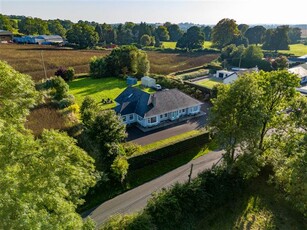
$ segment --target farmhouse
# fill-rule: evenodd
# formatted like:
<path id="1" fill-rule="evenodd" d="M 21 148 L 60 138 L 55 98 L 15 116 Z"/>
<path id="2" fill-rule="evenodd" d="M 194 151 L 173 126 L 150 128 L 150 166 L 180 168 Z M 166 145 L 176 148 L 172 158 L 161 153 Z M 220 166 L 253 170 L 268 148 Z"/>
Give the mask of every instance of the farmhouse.
<path id="1" fill-rule="evenodd" d="M 239 68 L 234 68 L 230 71 L 224 70 L 220 70 L 216 72 L 215 77 L 222 80 L 224 84 L 229 84 L 236 80 L 238 77 L 238 76 L 253 72 L 258 72 L 258 67 L 254 67 L 256 68 L 245 69 Z"/>
<path id="2" fill-rule="evenodd" d="M 12 41 L 13 35 L 10 31 L 0 30 L 0 43 L 6 42 L 6 43 L 10 41 Z"/>
<path id="3" fill-rule="evenodd" d="M 156 126 L 163 122 L 168 121 L 173 121 L 177 120 L 181 117 L 198 114 L 203 103 L 185 94 L 177 89 L 173 89 L 161 91 L 151 94 L 145 92 L 137 88 L 131 87 L 127 87 L 115 100 L 117 104 L 115 108 L 116 113 L 120 114 L 123 121 L 127 124 L 131 124 L 136 123 L 143 127 L 151 127 Z"/>
<path id="4" fill-rule="evenodd" d="M 292 73 L 296 74 L 299 78 L 300 76 L 301 81 L 301 85 L 307 84 L 307 63 L 303 64 L 302 64 L 292 68 L 288 69 L 289 72 Z"/>

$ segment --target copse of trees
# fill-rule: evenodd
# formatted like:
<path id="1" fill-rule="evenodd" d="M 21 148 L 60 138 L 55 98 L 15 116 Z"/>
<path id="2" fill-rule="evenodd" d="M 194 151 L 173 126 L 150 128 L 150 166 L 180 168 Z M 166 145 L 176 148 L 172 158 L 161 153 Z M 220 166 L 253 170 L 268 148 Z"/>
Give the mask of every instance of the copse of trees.
<path id="1" fill-rule="evenodd" d="M 134 46 L 124 46 L 117 48 L 113 49 L 111 53 L 108 56 L 101 58 L 94 57 L 90 63 L 90 70 L 91 76 L 97 78 L 115 76 L 117 77 L 130 75 L 132 76 L 141 77 L 145 75 L 149 72 L 150 65 L 147 56 L 146 52 L 138 49 Z"/>
<path id="2" fill-rule="evenodd" d="M 277 52 L 277 50 L 289 50 L 289 44 L 290 42 L 288 34 L 289 32 L 289 26 L 280 26 L 275 29 L 267 29 L 264 38 L 263 47 L 261 48 L 268 50 L 273 50 Z"/>

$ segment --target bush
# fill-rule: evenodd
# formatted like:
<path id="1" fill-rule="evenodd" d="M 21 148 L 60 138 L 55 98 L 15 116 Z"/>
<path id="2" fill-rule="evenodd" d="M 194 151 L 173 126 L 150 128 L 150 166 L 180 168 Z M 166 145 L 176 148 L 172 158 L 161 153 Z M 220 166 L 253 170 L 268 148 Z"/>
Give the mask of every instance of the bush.
<path id="1" fill-rule="evenodd" d="M 59 69 L 55 72 L 55 76 L 57 76 L 61 77 L 67 82 L 72 81 L 74 79 L 75 71 L 73 67 L 71 67 L 67 68 L 67 69 L 63 67 L 59 67 Z"/>
<path id="2" fill-rule="evenodd" d="M 52 79 L 52 86 L 55 90 L 54 95 L 54 99 L 59 101 L 66 97 L 67 97 L 67 95 L 69 88 L 68 84 L 60 77 L 56 77 Z"/>
<path id="3" fill-rule="evenodd" d="M 64 98 L 63 99 L 59 101 L 59 108 L 62 109 L 66 108 L 74 104 L 75 103 L 75 99 L 73 95 L 69 95 L 68 97 Z"/>

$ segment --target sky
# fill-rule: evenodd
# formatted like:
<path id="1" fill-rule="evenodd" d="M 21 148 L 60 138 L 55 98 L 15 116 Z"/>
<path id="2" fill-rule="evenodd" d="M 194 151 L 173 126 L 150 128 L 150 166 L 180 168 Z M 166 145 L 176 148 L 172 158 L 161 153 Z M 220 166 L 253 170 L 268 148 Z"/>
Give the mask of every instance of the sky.
<path id="1" fill-rule="evenodd" d="M 0 13 L 7 15 L 22 15 L 42 18 L 43 19 L 68 19 L 73 21 L 84 20 L 111 23 L 121 23 L 129 21 L 137 23 L 141 22 L 154 23 L 163 23 L 167 21 L 172 23 L 189 22 L 199 24 L 213 25 L 223 18 L 228 18 L 235 19 L 238 24 L 242 23 L 251 24 L 307 24 L 307 0 L 207 0 L 144 0 L 140 1 L 126 0 L 30 0 L 0 0 Z"/>

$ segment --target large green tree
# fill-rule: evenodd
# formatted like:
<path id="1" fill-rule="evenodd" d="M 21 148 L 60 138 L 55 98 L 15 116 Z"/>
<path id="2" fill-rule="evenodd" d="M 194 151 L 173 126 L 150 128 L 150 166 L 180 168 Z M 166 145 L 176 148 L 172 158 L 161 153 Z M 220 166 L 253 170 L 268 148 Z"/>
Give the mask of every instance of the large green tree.
<path id="1" fill-rule="evenodd" d="M 187 49 L 188 50 L 196 49 L 200 49 L 204 46 L 203 45 L 205 38 L 205 36 L 200 27 L 194 26 L 193 26 L 189 28 L 186 33 L 183 34 L 183 35 L 178 41 L 175 47 Z"/>
<path id="2" fill-rule="evenodd" d="M 65 37 L 66 33 L 66 30 L 62 25 L 59 20 L 49 20 L 48 23 L 48 29 L 50 33 L 51 34 L 55 35 L 59 35 L 63 37 Z"/>
<path id="3" fill-rule="evenodd" d="M 241 33 L 240 32 L 237 25 L 235 20 L 226 18 L 219 21 L 217 25 L 213 27 L 212 36 L 212 38 L 213 46 L 218 48 L 221 49 L 226 46 L 232 43 L 236 37 L 237 36 Z"/>
<path id="4" fill-rule="evenodd" d="M 158 36 L 159 40 L 162 41 L 168 41 L 170 38 L 169 31 L 168 33 L 167 27 L 163 26 L 159 26 L 156 30 L 155 33 L 156 31 L 156 36 Z"/>
<path id="5" fill-rule="evenodd" d="M 302 32 L 300 28 L 294 27 L 296 28 L 289 28 L 288 36 L 289 36 L 290 43 L 293 44 L 298 43 L 301 39 Z"/>
<path id="6" fill-rule="evenodd" d="M 14 70 L 4 62 L 0 62 L 0 175 L 0 198 L 0 229 L 91 229 L 95 227 L 92 222 L 84 223 L 81 217 L 76 211 L 77 206 L 83 202 L 81 197 L 85 195 L 89 187 L 93 186 L 96 181 L 96 176 L 93 159 L 88 156 L 83 150 L 76 146 L 76 141 L 65 134 L 54 131 L 44 131 L 38 140 L 24 127 L 25 118 L 29 113 L 29 109 L 34 106 L 37 96 L 33 82 L 29 76 L 21 74 Z"/>
<path id="7" fill-rule="evenodd" d="M 182 37 L 183 33 L 183 31 L 181 30 L 177 24 L 172 24 L 168 26 L 167 29 L 169 33 L 170 39 L 168 40 L 176 42 Z"/>
<path id="8" fill-rule="evenodd" d="M 274 51 L 281 50 L 289 50 L 289 42 L 290 42 L 288 34 L 289 30 L 289 26 L 280 26 L 275 29 L 271 29 L 267 30 L 264 38 L 263 49 L 272 50 L 276 50 Z"/>
<path id="9" fill-rule="evenodd" d="M 264 38 L 266 29 L 262 26 L 256 26 L 254 27 L 248 28 L 248 29 L 245 33 L 245 37 L 249 40 L 249 44 L 253 44 L 257 45 L 262 43 Z"/>
<path id="10" fill-rule="evenodd" d="M 96 45 L 99 39 L 98 33 L 93 29 L 95 28 L 91 26 L 84 23 L 79 23 L 73 25 L 72 29 L 68 30 L 66 34 L 67 40 L 71 43 L 73 43 L 77 45 L 81 48 L 94 47 L 92 46 Z"/>

